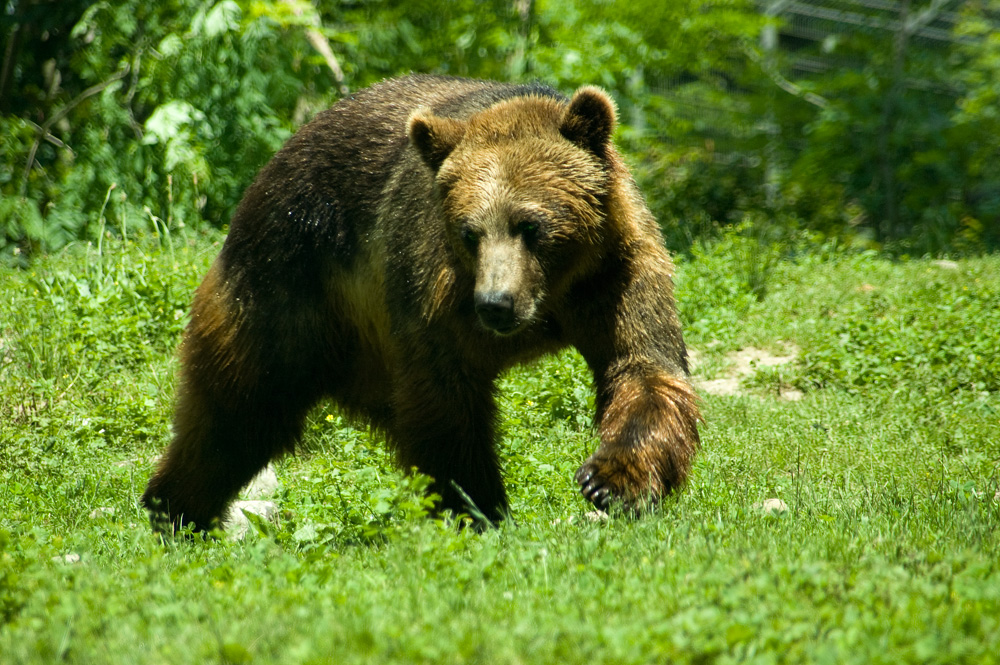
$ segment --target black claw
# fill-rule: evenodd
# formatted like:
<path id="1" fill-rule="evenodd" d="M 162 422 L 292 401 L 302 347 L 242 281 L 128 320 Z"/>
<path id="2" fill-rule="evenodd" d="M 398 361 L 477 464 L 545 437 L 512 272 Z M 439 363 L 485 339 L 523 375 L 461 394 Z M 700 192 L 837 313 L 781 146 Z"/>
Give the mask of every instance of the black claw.
<path id="1" fill-rule="evenodd" d="M 598 510 L 607 510 L 612 503 L 614 498 L 612 490 L 605 484 L 605 480 L 599 475 L 598 476 L 591 466 L 586 464 L 579 469 L 575 475 L 575 479 L 581 487 L 580 491 L 584 498 L 595 506 Z"/>

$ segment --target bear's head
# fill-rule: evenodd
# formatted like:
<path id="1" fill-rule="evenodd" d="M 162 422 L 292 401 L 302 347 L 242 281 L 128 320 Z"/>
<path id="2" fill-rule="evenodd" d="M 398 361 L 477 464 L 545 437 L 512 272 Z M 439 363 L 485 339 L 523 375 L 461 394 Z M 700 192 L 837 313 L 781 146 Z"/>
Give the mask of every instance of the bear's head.
<path id="1" fill-rule="evenodd" d="M 610 143 L 616 120 L 614 105 L 606 93 L 592 86 L 579 89 L 568 103 L 552 97 L 530 95 L 502 101 L 465 119 L 438 116 L 422 108 L 409 116 L 408 137 L 434 175 L 450 250 L 459 267 L 474 278 L 473 303 L 481 325 L 499 335 L 512 335 L 524 329 L 546 311 L 546 304 L 564 295 L 572 283 L 598 263 L 605 233 L 605 201 L 611 186 Z"/>

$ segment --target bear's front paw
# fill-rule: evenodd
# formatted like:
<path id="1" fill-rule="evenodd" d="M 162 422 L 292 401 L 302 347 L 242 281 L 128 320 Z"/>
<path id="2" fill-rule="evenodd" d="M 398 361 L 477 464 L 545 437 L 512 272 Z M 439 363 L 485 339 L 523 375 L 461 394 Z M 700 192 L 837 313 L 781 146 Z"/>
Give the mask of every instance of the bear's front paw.
<path id="1" fill-rule="evenodd" d="M 598 472 L 595 465 L 588 461 L 580 467 L 574 478 L 580 486 L 582 495 L 596 507 L 601 510 L 606 510 L 612 500 L 612 493 L 603 475 Z"/>
<path id="2" fill-rule="evenodd" d="M 637 514 L 654 505 L 664 492 L 664 487 L 657 474 L 641 470 L 635 461 L 623 460 L 603 455 L 598 451 L 584 462 L 575 475 L 575 479 L 580 486 L 582 495 L 598 509 L 606 510 L 614 503 L 618 501 L 626 512 Z"/>

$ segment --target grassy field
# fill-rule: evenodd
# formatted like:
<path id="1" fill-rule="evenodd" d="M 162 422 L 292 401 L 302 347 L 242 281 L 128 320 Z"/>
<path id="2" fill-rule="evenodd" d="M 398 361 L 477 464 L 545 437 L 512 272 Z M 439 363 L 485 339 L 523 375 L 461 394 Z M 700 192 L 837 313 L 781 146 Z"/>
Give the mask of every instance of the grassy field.
<path id="1" fill-rule="evenodd" d="M 593 401 L 587 368 L 574 352 L 513 372 L 503 381 L 503 455 L 515 521 L 481 534 L 427 516 L 422 480 L 399 475 L 378 439 L 323 404 L 310 417 L 302 453 L 278 462 L 277 524 L 258 521 L 247 539 L 158 544 L 137 504 L 157 453 L 168 440 L 177 344 L 191 293 L 222 240 L 210 234 L 77 247 L 36 262 L 29 271 L 0 271 L 0 663 L 894 663 L 997 663 L 1000 654 L 1000 256 L 946 262 L 897 260 L 806 243 L 777 252 L 737 233 L 697 248 L 679 264 L 678 291 L 689 344 L 698 350 L 700 382 L 728 375 L 734 352 L 749 347 L 796 356 L 787 365 L 751 367 L 735 395 L 704 395 L 703 445 L 689 487 L 647 517 L 594 519 L 574 486 L 572 474 L 597 441 L 589 426 Z M 766 499 L 782 500 L 787 509 L 769 512 L 759 507 Z"/>

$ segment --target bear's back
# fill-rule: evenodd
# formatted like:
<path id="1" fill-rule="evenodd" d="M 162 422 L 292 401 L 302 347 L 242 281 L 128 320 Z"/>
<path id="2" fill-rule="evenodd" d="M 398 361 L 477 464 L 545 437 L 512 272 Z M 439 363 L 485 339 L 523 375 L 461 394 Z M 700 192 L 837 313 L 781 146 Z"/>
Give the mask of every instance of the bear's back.
<path id="1" fill-rule="evenodd" d="M 222 257 L 228 265 L 262 265 L 265 254 L 267 264 L 287 275 L 300 273 L 305 266 L 349 266 L 358 255 L 359 243 L 372 229 L 385 186 L 394 171 L 424 169 L 414 150 L 407 151 L 406 122 L 413 111 L 424 107 L 443 117 L 465 118 L 507 99 L 524 96 L 541 96 L 565 101 L 565 97 L 553 89 L 540 84 L 521 85 L 429 75 L 414 75 L 381 83 L 343 99 L 302 127 L 260 172 L 246 192 L 233 217 Z M 317 284 L 318 273 L 301 274 L 300 285 Z M 259 280 L 273 278 L 264 271 L 256 276 Z"/>

